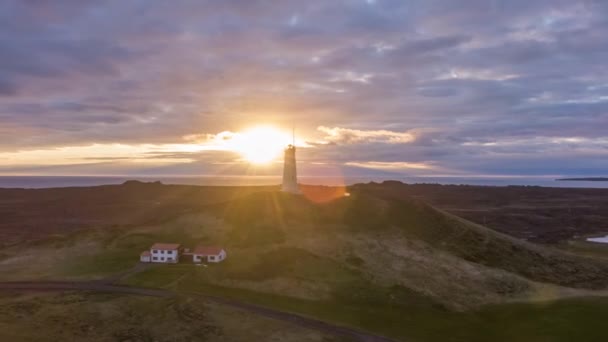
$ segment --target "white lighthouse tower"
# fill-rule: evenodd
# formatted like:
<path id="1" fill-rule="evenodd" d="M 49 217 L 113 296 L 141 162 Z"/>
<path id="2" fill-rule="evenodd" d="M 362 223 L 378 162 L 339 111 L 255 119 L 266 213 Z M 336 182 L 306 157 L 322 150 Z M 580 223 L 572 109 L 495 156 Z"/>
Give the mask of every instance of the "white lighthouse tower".
<path id="1" fill-rule="evenodd" d="M 283 174 L 282 191 L 294 194 L 300 194 L 300 192 L 297 181 L 296 161 L 295 152 L 296 154 L 295 139 L 295 128 L 293 134 L 293 140 L 292 144 L 288 145 L 284 153 L 284 165 Z"/>

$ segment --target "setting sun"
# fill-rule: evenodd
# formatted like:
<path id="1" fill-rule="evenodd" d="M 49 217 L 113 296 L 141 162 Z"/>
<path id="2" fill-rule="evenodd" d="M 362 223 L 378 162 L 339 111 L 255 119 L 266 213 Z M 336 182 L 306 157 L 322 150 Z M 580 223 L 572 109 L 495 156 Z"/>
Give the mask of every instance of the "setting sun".
<path id="1" fill-rule="evenodd" d="M 243 158 L 252 163 L 261 164 L 271 162 L 280 156 L 283 150 L 291 142 L 291 138 L 288 133 L 283 132 L 276 128 L 268 126 L 258 126 L 236 134 L 230 141 L 231 149 L 241 154 Z"/>

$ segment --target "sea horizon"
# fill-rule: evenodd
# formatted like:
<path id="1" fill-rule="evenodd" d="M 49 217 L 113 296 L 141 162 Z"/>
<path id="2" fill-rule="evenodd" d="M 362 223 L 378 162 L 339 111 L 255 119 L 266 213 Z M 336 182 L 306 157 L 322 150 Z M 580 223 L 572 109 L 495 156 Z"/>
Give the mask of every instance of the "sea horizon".
<path id="1" fill-rule="evenodd" d="M 144 176 L 126 175 L 124 176 L 0 176 L 0 188 L 23 188 L 34 189 L 68 187 L 84 187 L 121 184 L 130 180 L 146 182 L 154 182 L 159 181 L 164 184 L 208 186 L 257 186 L 280 185 L 282 176 L 269 176 L 265 175 L 227 176 L 206 175 L 196 176 Z M 531 176 L 471 177 L 404 176 L 400 177 L 365 176 L 349 177 L 302 176 L 298 178 L 300 184 L 333 186 L 350 185 L 361 183 L 380 182 L 392 180 L 410 184 L 468 185 L 475 186 L 531 186 L 569 188 L 608 188 L 608 182 L 588 181 L 567 181 L 545 176 Z"/>

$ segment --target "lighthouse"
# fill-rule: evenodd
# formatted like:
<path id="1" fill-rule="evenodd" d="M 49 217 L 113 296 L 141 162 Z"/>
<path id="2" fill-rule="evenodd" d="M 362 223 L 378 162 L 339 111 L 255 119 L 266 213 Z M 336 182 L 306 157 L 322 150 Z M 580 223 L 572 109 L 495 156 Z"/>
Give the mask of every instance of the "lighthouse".
<path id="1" fill-rule="evenodd" d="M 284 152 L 284 165 L 283 174 L 282 191 L 294 194 L 300 194 L 300 192 L 297 181 L 296 160 L 295 133 L 294 129 L 293 144 L 288 145 Z"/>

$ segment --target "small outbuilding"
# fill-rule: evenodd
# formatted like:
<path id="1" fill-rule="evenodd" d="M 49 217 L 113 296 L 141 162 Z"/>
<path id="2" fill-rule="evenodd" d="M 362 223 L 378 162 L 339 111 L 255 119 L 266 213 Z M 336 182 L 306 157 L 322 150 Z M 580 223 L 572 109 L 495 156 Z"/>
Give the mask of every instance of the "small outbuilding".
<path id="1" fill-rule="evenodd" d="M 151 253 L 148 251 L 143 251 L 140 255 L 140 262 L 142 262 L 149 263 L 151 260 Z"/>
<path id="2" fill-rule="evenodd" d="M 192 251 L 193 261 L 195 263 L 208 262 L 217 263 L 223 261 L 226 257 L 226 252 L 223 248 L 219 247 L 209 246 L 198 246 Z"/>

